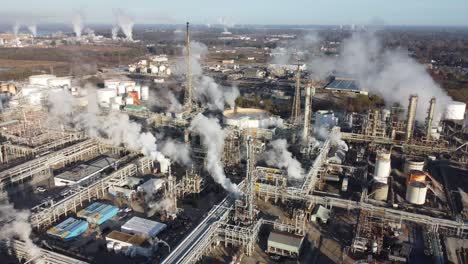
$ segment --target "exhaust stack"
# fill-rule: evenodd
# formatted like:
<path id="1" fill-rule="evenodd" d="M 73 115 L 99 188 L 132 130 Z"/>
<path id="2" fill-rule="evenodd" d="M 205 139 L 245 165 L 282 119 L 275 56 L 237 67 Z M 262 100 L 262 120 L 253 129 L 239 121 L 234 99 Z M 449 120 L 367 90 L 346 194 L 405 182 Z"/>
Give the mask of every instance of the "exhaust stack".
<path id="1" fill-rule="evenodd" d="M 430 101 L 429 109 L 428 110 L 428 114 L 426 120 L 426 137 L 429 141 L 431 139 L 431 135 L 432 125 L 434 117 L 435 110 L 436 98 L 434 97 L 432 97 Z"/>
<path id="2" fill-rule="evenodd" d="M 193 97 L 192 90 L 192 78 L 191 67 L 190 46 L 190 37 L 189 26 L 189 22 L 187 22 L 186 25 L 186 47 L 187 51 L 186 58 L 187 69 L 186 76 L 187 81 L 185 94 L 184 99 L 184 106 L 185 110 L 189 110 L 189 112 L 192 108 Z"/>
<path id="3" fill-rule="evenodd" d="M 409 101 L 409 103 L 407 113 L 407 117 L 406 136 L 406 141 L 410 141 L 412 138 L 414 130 L 415 119 L 417 107 L 418 100 L 418 96 L 416 95 L 411 95 Z"/>
<path id="4" fill-rule="evenodd" d="M 312 98 L 315 93 L 315 86 L 314 88 L 310 82 L 309 82 L 306 88 L 305 109 L 304 119 L 303 136 L 303 142 L 307 142 L 309 136 L 310 130 L 310 122 L 312 110 Z"/>
<path id="5" fill-rule="evenodd" d="M 298 63 L 298 65 L 295 78 L 296 78 L 295 90 L 293 102 L 291 117 L 291 121 L 293 125 L 297 125 L 299 123 L 301 106 L 301 96 L 300 92 L 301 74 L 300 66 Z"/>

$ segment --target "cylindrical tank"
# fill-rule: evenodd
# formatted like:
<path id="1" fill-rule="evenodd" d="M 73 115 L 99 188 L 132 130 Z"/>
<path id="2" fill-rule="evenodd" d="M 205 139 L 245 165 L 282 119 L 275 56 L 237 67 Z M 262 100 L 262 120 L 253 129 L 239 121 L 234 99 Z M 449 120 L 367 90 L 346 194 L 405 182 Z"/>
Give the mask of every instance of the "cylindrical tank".
<path id="1" fill-rule="evenodd" d="M 414 170 L 423 171 L 425 163 L 425 160 L 422 158 L 409 158 L 405 160 L 405 162 L 403 170 L 404 174 L 407 175 L 409 174 L 411 170 Z"/>
<path id="2" fill-rule="evenodd" d="M 409 184 L 411 182 L 420 182 L 425 183 L 426 181 L 426 176 L 424 172 L 423 171 L 415 170 L 411 170 L 409 174 L 408 175 L 407 180 L 407 184 Z"/>
<path id="3" fill-rule="evenodd" d="M 136 71 L 136 66 L 134 65 L 129 65 L 128 69 L 130 73 L 131 71 L 132 73 Z"/>
<path id="4" fill-rule="evenodd" d="M 115 243 L 114 246 L 114 252 L 118 254 L 119 253 L 120 253 L 122 249 L 122 245 L 118 243 Z"/>
<path id="5" fill-rule="evenodd" d="M 159 71 L 158 67 L 156 66 L 152 66 L 150 67 L 151 73 L 158 73 Z"/>
<path id="6" fill-rule="evenodd" d="M 126 93 L 126 88 L 124 84 L 119 84 L 118 87 L 118 94 L 121 95 Z"/>
<path id="7" fill-rule="evenodd" d="M 406 200 L 410 203 L 418 205 L 423 205 L 425 202 L 427 191 L 428 188 L 426 184 L 421 182 L 410 182 L 408 186 L 407 185 L 406 196 Z"/>
<path id="8" fill-rule="evenodd" d="M 159 70 L 160 72 L 164 72 L 166 70 L 166 66 L 162 65 L 160 67 L 159 65 Z"/>
<path id="9" fill-rule="evenodd" d="M 113 88 L 105 88 L 101 89 L 98 89 L 97 91 L 97 95 L 98 103 L 101 105 L 109 105 L 110 103 L 111 98 L 117 96 L 117 90 Z"/>
<path id="10" fill-rule="evenodd" d="M 385 150 L 382 151 L 378 151 L 377 153 L 375 166 L 374 171 L 374 181 L 386 184 L 388 183 L 388 178 L 390 174 L 391 170 L 391 156 L 390 152 L 389 152 Z"/>
<path id="11" fill-rule="evenodd" d="M 445 109 L 444 118 L 446 120 L 464 120 L 464 117 L 466 109 L 466 104 L 462 102 L 453 102 L 449 104 L 448 104 Z"/>
<path id="12" fill-rule="evenodd" d="M 114 242 L 110 241 L 106 244 L 107 249 L 109 252 L 113 251 L 114 246 Z"/>
<path id="13" fill-rule="evenodd" d="M 149 99 L 149 87 L 147 86 L 142 86 L 141 91 L 141 99 L 146 101 L 147 100 Z"/>
<path id="14" fill-rule="evenodd" d="M 139 96 L 137 91 L 132 91 L 128 93 L 128 97 L 132 97 L 133 99 L 133 104 L 138 105 L 139 103 Z"/>
<path id="15" fill-rule="evenodd" d="M 167 75 L 171 75 L 172 72 L 170 68 L 168 68 L 167 67 L 166 72 Z"/>
<path id="16" fill-rule="evenodd" d="M 387 184 L 383 184 L 377 182 L 372 185 L 372 189 L 371 194 L 373 194 L 371 198 L 372 198 L 375 200 L 381 201 L 385 201 L 387 200 L 389 187 Z"/>

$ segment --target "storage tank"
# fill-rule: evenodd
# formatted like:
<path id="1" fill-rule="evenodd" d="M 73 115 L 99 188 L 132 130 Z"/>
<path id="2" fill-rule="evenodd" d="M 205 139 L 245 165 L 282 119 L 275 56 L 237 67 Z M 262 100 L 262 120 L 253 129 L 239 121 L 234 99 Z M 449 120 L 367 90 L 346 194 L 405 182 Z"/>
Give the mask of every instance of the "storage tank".
<path id="1" fill-rule="evenodd" d="M 56 77 L 55 75 L 43 74 L 41 75 L 33 75 L 29 77 L 29 83 L 32 85 L 38 85 L 47 86 L 48 84 L 48 80 Z"/>
<path id="2" fill-rule="evenodd" d="M 133 104 L 138 105 L 139 105 L 139 96 L 137 91 L 132 91 L 128 93 L 128 97 L 134 98 L 133 99 Z"/>
<path id="3" fill-rule="evenodd" d="M 133 73 L 134 72 L 136 71 L 136 66 L 132 65 L 131 64 L 128 68 L 129 72 Z"/>
<path id="4" fill-rule="evenodd" d="M 465 111 L 466 109 L 466 104 L 462 102 L 453 102 L 449 104 L 448 104 L 445 109 L 444 118 L 446 120 L 464 120 Z"/>
<path id="5" fill-rule="evenodd" d="M 112 252 L 114 247 L 114 243 L 115 242 L 109 241 L 106 245 L 108 252 Z"/>
<path id="6" fill-rule="evenodd" d="M 116 97 L 117 95 L 116 89 L 112 88 L 104 88 L 102 89 L 98 89 L 97 91 L 97 95 L 98 103 L 102 106 L 109 106 L 110 104 L 111 98 Z"/>
<path id="7" fill-rule="evenodd" d="M 150 67 L 151 73 L 158 73 L 159 71 L 158 67 L 156 66 L 152 66 Z"/>
<path id="8" fill-rule="evenodd" d="M 423 205 L 425 202 L 427 191 L 428 188 L 426 184 L 421 182 L 410 182 L 408 186 L 407 185 L 406 196 L 406 200 L 410 203 L 418 205 Z"/>
<path id="9" fill-rule="evenodd" d="M 417 170 L 411 170 L 408 175 L 407 178 L 407 184 L 409 184 L 411 182 L 420 182 L 425 183 L 426 181 L 426 175 L 423 171 Z"/>
<path id="10" fill-rule="evenodd" d="M 119 253 L 122 251 L 122 245 L 118 243 L 115 243 L 114 246 L 114 252 L 118 254 Z"/>
<path id="11" fill-rule="evenodd" d="M 159 65 L 159 70 L 160 72 L 164 72 L 166 70 L 166 66 L 162 65 L 160 67 Z"/>
<path id="12" fill-rule="evenodd" d="M 374 171 L 374 181 L 386 184 L 388 183 L 388 178 L 390 174 L 391 170 L 391 153 L 385 150 L 381 150 L 383 151 L 378 151 L 377 153 Z"/>
<path id="13" fill-rule="evenodd" d="M 126 93 L 126 88 L 124 84 L 119 84 L 118 87 L 118 95 L 121 95 Z"/>
<path id="14" fill-rule="evenodd" d="M 134 104 L 134 100 L 133 97 L 126 97 L 125 102 L 126 105 L 133 105 Z"/>
<path id="15" fill-rule="evenodd" d="M 385 201 L 387 200 L 389 187 L 387 184 L 384 184 L 376 182 L 372 185 L 371 195 L 372 194 L 371 198 L 372 198 L 375 200 L 381 201 Z"/>
<path id="16" fill-rule="evenodd" d="M 171 75 L 172 72 L 170 68 L 168 68 L 167 67 L 166 72 L 167 75 Z"/>
<path id="17" fill-rule="evenodd" d="M 141 99 L 146 101 L 147 100 L 149 99 L 149 87 L 147 86 L 142 86 L 141 91 Z"/>
<path id="18" fill-rule="evenodd" d="M 423 171 L 425 164 L 425 160 L 422 158 L 409 158 L 405 160 L 405 162 L 403 170 L 404 174 L 407 175 L 409 174 L 411 170 Z"/>
<path id="19" fill-rule="evenodd" d="M 107 79 L 109 80 L 104 80 L 104 86 L 107 88 L 117 88 L 118 84 L 119 86 L 120 80 L 114 79 Z"/>

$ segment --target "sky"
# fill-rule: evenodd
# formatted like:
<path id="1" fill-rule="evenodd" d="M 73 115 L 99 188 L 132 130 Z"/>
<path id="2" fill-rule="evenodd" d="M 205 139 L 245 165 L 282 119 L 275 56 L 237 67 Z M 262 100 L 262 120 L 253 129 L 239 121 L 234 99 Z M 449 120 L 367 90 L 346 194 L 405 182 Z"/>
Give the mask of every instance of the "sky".
<path id="1" fill-rule="evenodd" d="M 389 25 L 447 25 L 468 26 L 468 0 L 294 0 L 290 1 L 280 0 L 153 0 L 15 0 L 3 0 L 0 9 L 0 22 L 5 23 L 15 20 L 34 20 L 38 23 L 69 23 L 73 14 L 79 11 L 84 15 L 85 23 L 93 24 L 98 23 L 111 24 L 115 22 L 114 14 L 118 8 L 133 18 L 136 24 L 151 24 L 155 23 L 172 24 L 188 21 L 200 24 L 217 24 L 222 16 L 230 24 L 276 24 L 315 25 L 367 24 L 371 21 L 382 21 Z"/>

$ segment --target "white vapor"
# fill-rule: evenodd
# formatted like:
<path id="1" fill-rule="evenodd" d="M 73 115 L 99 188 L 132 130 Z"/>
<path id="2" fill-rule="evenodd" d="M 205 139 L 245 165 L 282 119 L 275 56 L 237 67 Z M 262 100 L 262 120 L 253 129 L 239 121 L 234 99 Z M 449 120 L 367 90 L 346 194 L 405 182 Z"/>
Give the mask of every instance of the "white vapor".
<path id="1" fill-rule="evenodd" d="M 111 31 L 113 41 L 114 39 L 115 41 L 118 37 L 119 28 L 118 26 L 114 26 Z"/>
<path id="2" fill-rule="evenodd" d="M 134 23 L 133 19 L 122 11 L 121 10 L 117 10 L 116 13 L 117 22 L 122 31 L 125 35 L 127 40 L 133 41 L 133 29 Z"/>
<path id="3" fill-rule="evenodd" d="M 230 179 L 226 177 L 221 160 L 223 153 L 226 134 L 216 118 L 209 118 L 199 113 L 191 122 L 189 129 L 199 134 L 203 145 L 207 149 L 206 164 L 206 168 L 215 181 L 223 187 L 226 191 L 233 193 L 240 193 L 237 185 L 232 183 Z"/>
<path id="4" fill-rule="evenodd" d="M 83 26 L 83 18 L 82 14 L 78 12 L 73 16 L 72 23 L 74 32 L 77 38 L 81 38 Z"/>
<path id="5" fill-rule="evenodd" d="M 34 23 L 32 23 L 27 26 L 27 27 L 29 31 L 30 31 L 34 38 L 35 37 L 37 36 L 37 25 Z"/>
<path id="6" fill-rule="evenodd" d="M 284 139 L 278 139 L 273 141 L 269 145 L 270 149 L 263 154 L 263 158 L 268 165 L 277 167 L 287 169 L 288 178 L 289 177 L 296 179 L 302 179 L 304 176 L 304 170 L 301 165 L 299 161 L 295 159 L 290 151 L 288 151 L 288 142 Z"/>
<path id="7" fill-rule="evenodd" d="M 198 101 L 207 103 L 209 109 L 214 110 L 224 110 L 225 103 L 228 103 L 231 108 L 234 108 L 236 98 L 241 94 L 236 86 L 229 88 L 220 86 L 215 82 L 213 78 L 206 76 L 202 76 L 196 80 L 194 89 L 195 95 Z"/>
<path id="8" fill-rule="evenodd" d="M 165 156 L 170 158 L 172 160 L 176 161 L 180 164 L 187 166 L 191 165 L 192 161 L 190 156 L 190 152 L 189 148 L 187 144 L 175 141 L 171 139 L 167 139 L 161 143 L 161 151 Z"/>

